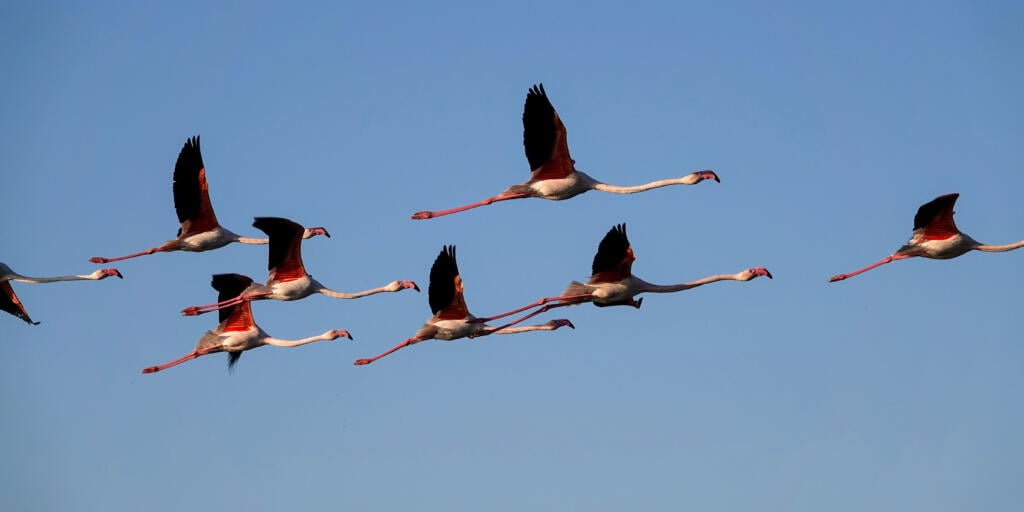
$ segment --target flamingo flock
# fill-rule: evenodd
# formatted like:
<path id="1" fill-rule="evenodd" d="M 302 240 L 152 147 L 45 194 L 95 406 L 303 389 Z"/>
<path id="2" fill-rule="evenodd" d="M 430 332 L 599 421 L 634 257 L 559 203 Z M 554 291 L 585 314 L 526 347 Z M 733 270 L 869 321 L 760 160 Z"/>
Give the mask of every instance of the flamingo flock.
<path id="1" fill-rule="evenodd" d="M 327 288 L 308 273 L 302 259 L 302 240 L 329 234 L 324 227 L 306 228 L 292 220 L 276 217 L 256 217 L 252 225 L 268 238 L 241 237 L 221 226 L 213 210 L 198 135 L 187 139 L 174 165 L 172 193 L 180 227 L 175 238 L 150 249 L 118 257 L 92 257 L 90 262 L 102 264 L 163 252 L 183 251 L 202 252 L 217 249 L 232 243 L 268 246 L 268 279 L 262 285 L 241 274 L 214 274 L 211 285 L 218 293 L 217 302 L 182 309 L 183 316 L 196 316 L 215 311 L 220 314 L 217 326 L 200 337 L 193 351 L 172 361 L 141 370 L 152 374 L 211 353 L 226 352 L 231 369 L 245 351 L 263 346 L 292 347 L 353 336 L 347 330 L 333 329 L 312 337 L 292 341 L 273 338 L 255 323 L 251 307 L 255 300 L 295 301 L 317 294 L 340 299 L 355 299 L 377 294 L 421 289 L 413 280 L 394 280 L 383 286 L 356 292 L 341 292 Z M 552 309 L 589 303 L 599 307 L 618 306 L 642 307 L 642 293 L 674 293 L 721 281 L 747 282 L 760 277 L 774 277 L 765 267 L 751 267 L 732 274 L 718 274 L 679 284 L 656 285 L 634 276 L 631 269 L 636 257 L 623 223 L 612 227 L 599 242 L 587 282 L 571 281 L 561 294 L 540 298 L 529 304 L 494 316 L 478 317 L 470 313 L 464 295 L 464 283 L 458 268 L 455 245 L 444 245 L 431 266 L 427 294 L 432 316 L 409 338 L 376 356 L 357 359 L 354 365 L 368 365 L 399 350 L 427 340 L 450 340 L 576 327 L 569 319 L 555 319 L 539 325 L 516 326 Z M 603 183 L 576 169 L 569 152 L 566 129 L 541 84 L 529 88 L 523 110 L 524 148 L 532 174 L 526 183 L 511 186 L 499 194 L 465 206 L 411 214 L 417 220 L 440 217 L 507 200 L 529 198 L 564 200 L 592 190 L 628 195 L 671 185 L 695 185 L 707 180 L 721 181 L 715 171 L 705 170 L 635 186 L 617 186 Z M 831 277 L 828 282 L 841 281 L 897 260 L 913 258 L 951 259 L 971 251 L 1002 252 L 1024 247 L 1024 241 L 1003 245 L 981 244 L 959 230 L 953 220 L 956 193 L 939 196 L 918 208 L 911 239 L 891 255 L 864 268 Z M 36 283 L 123 278 L 119 270 L 107 267 L 88 274 L 51 277 L 29 277 L 16 273 L 0 262 L 0 309 L 30 324 L 36 325 L 11 286 L 11 282 Z M 486 324 L 521 313 L 520 317 L 495 327 Z"/>

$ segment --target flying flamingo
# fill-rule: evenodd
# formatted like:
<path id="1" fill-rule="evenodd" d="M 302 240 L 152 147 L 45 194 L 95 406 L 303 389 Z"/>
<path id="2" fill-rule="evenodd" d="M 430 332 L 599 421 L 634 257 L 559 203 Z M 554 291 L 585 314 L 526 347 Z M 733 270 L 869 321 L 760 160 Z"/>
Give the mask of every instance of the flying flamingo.
<path id="1" fill-rule="evenodd" d="M 271 337 L 254 322 L 250 302 L 244 302 L 220 310 L 219 323 L 215 329 L 208 332 L 199 339 L 193 352 L 173 361 L 164 364 L 143 369 L 141 373 L 154 373 L 204 355 L 219 352 L 227 352 L 229 368 L 233 367 L 244 351 L 267 345 L 282 347 L 293 347 L 323 340 L 334 340 L 340 337 L 353 338 L 346 330 L 330 330 L 320 335 L 293 341 L 279 339 Z M 237 274 L 219 274 L 213 276 L 212 285 L 219 293 L 219 298 L 223 300 L 236 296 L 253 283 L 251 278 Z"/>
<path id="2" fill-rule="evenodd" d="M 351 293 L 347 293 L 330 290 L 314 279 L 305 270 L 301 256 L 301 244 L 305 230 L 302 226 L 288 219 L 269 217 L 260 217 L 255 219 L 253 226 L 265 232 L 269 237 L 270 242 L 269 246 L 268 279 L 265 285 L 254 285 L 234 296 L 220 299 L 219 303 L 185 308 L 182 312 L 185 316 L 195 316 L 246 301 L 268 299 L 287 301 L 298 300 L 319 293 L 335 298 L 346 299 L 353 299 L 384 292 L 396 292 L 410 288 L 419 291 L 418 286 L 412 281 L 394 281 L 382 287 Z"/>
<path id="3" fill-rule="evenodd" d="M 546 324 L 502 329 L 487 326 L 469 312 L 463 294 L 463 283 L 457 267 L 455 246 L 444 246 L 431 268 L 428 295 L 433 316 L 411 337 L 376 357 L 356 360 L 354 365 L 366 365 L 405 347 L 430 339 L 445 340 L 454 340 L 468 336 L 477 337 L 495 333 L 508 334 L 539 330 L 555 330 L 564 326 L 574 327 L 570 321 L 565 319 L 552 320 Z"/>
<path id="4" fill-rule="evenodd" d="M 526 99 L 523 116 L 525 152 L 532 171 L 530 180 L 523 184 L 511 186 L 500 194 L 469 205 L 446 210 L 417 212 L 412 215 L 412 219 L 427 219 L 450 214 L 506 200 L 531 197 L 553 200 L 565 200 L 593 189 L 611 193 L 630 194 L 676 184 L 693 185 L 707 179 L 721 182 L 715 172 L 708 170 L 695 172 L 681 178 L 665 179 L 638 186 L 616 186 L 603 183 L 576 169 L 569 152 L 565 127 L 548 98 L 542 84 L 529 89 Z"/>
<path id="5" fill-rule="evenodd" d="M 497 316 L 479 319 L 477 321 L 490 321 L 512 315 L 539 306 L 544 306 L 531 313 L 506 325 L 514 325 L 536 315 L 554 308 L 590 302 L 599 307 L 625 305 L 637 308 L 641 306 L 643 299 L 634 299 L 635 295 L 646 292 L 657 293 L 670 293 L 686 290 L 718 281 L 749 281 L 760 276 L 772 277 L 769 271 L 762 267 L 751 268 L 735 274 L 714 275 L 686 283 L 673 285 L 658 285 L 652 284 L 632 275 L 631 266 L 636 258 L 627 237 L 625 223 L 612 227 L 600 243 L 592 265 L 592 275 L 586 284 L 573 281 L 561 296 L 544 298 L 526 306 Z"/>
<path id="6" fill-rule="evenodd" d="M 981 244 L 959 230 L 954 223 L 954 206 L 959 194 L 953 193 L 940 196 L 920 207 L 914 218 L 914 229 L 910 240 L 891 255 L 871 265 L 847 274 L 840 274 L 830 278 L 829 282 L 840 281 L 894 261 L 918 256 L 933 259 L 951 259 L 962 255 L 972 250 L 991 252 L 1004 252 L 1024 247 L 1024 240 L 1006 245 L 989 245 Z"/>
<path id="7" fill-rule="evenodd" d="M 174 172 L 173 193 L 176 212 L 181 225 L 176 238 L 156 247 L 124 256 L 111 258 L 93 257 L 89 261 L 102 264 L 160 252 L 183 251 L 200 252 L 216 249 L 234 242 L 249 244 L 267 244 L 269 239 L 242 237 L 220 226 L 211 204 L 205 170 L 200 149 L 200 139 L 198 135 L 186 140 L 178 157 Z M 329 233 L 321 227 L 307 229 L 303 234 L 303 239 L 319 235 L 330 237 Z"/>
<path id="8" fill-rule="evenodd" d="M 34 284 L 64 281 L 91 280 L 101 280 L 113 276 L 122 278 L 121 274 L 117 269 L 111 268 L 97 270 L 87 275 L 75 275 L 52 277 L 28 277 L 13 272 L 6 264 L 0 263 L 0 301 L 0 309 L 13 315 L 30 324 L 36 325 L 40 322 L 33 322 L 8 281 L 15 281 Z"/>

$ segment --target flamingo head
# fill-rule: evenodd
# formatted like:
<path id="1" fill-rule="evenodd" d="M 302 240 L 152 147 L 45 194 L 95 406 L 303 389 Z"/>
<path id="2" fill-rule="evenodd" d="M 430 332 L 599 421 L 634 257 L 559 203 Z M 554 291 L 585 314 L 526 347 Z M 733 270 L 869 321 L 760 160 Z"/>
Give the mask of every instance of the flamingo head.
<path id="1" fill-rule="evenodd" d="M 720 179 L 714 171 L 710 170 L 703 170 L 692 173 L 688 176 L 692 182 L 688 184 L 695 184 L 707 180 L 713 180 L 720 183 Z"/>
<path id="2" fill-rule="evenodd" d="M 315 236 L 322 235 L 330 238 L 331 236 L 327 230 L 323 227 L 315 227 L 307 229 L 308 236 L 305 238 L 310 238 Z"/>
<path id="3" fill-rule="evenodd" d="M 353 338 L 349 332 L 345 330 L 332 330 L 325 333 L 324 336 L 326 340 L 334 340 L 338 338 L 343 337 L 352 340 Z"/>
<path id="4" fill-rule="evenodd" d="M 756 268 L 752 268 L 744 271 L 739 274 L 739 280 L 744 281 L 748 281 L 761 276 L 765 276 L 772 280 L 773 276 L 771 274 L 766 268 L 762 267 L 758 267 Z"/>
<path id="5" fill-rule="evenodd" d="M 555 330 L 561 327 L 569 327 L 575 330 L 575 327 L 570 320 L 566 319 L 556 319 L 548 322 L 548 325 L 552 326 Z"/>
<path id="6" fill-rule="evenodd" d="M 99 280 L 104 279 L 108 277 L 115 277 L 123 279 L 122 274 L 115 268 L 106 268 L 98 270 L 94 273 Z"/>

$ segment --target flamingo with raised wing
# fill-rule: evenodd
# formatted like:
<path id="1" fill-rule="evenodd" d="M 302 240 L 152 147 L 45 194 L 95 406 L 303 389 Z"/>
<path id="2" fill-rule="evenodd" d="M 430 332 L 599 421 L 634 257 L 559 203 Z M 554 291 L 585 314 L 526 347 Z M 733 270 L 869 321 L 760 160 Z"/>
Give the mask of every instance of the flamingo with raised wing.
<path id="1" fill-rule="evenodd" d="M 603 183 L 576 169 L 569 152 L 566 129 L 550 101 L 542 84 L 529 88 L 526 99 L 523 116 L 525 152 L 531 168 L 531 177 L 526 183 L 512 186 L 500 194 L 466 206 L 436 211 L 422 211 L 412 214 L 412 219 L 427 219 L 455 213 L 505 200 L 533 197 L 552 200 L 565 200 L 591 190 L 622 194 L 631 194 L 671 185 L 693 185 L 708 179 L 721 182 L 716 173 L 710 170 L 694 172 L 680 178 L 665 179 L 637 186 L 617 186 Z"/>
<path id="2" fill-rule="evenodd" d="M 564 326 L 575 328 L 568 319 L 553 320 L 545 324 L 498 330 L 483 323 L 469 312 L 463 293 L 463 282 L 457 266 L 455 246 L 444 246 L 431 267 L 428 296 L 433 316 L 418 330 L 414 336 L 403 341 L 394 347 L 377 356 L 357 360 L 354 364 L 359 365 L 369 364 L 398 350 L 426 340 L 434 339 L 450 341 L 466 337 L 477 337 L 492 334 L 511 334 L 530 331 L 545 330 L 555 330 Z"/>
<path id="3" fill-rule="evenodd" d="M 212 311 L 244 301 L 269 299 L 287 301 L 298 300 L 316 293 L 339 299 L 353 299 L 384 292 L 396 292 L 406 289 L 420 290 L 414 281 L 393 281 L 385 286 L 352 293 L 340 292 L 329 289 L 314 279 L 306 272 L 301 255 L 301 250 L 304 228 L 299 224 L 287 219 L 271 217 L 260 217 L 255 219 L 253 226 L 265 232 L 269 237 L 268 281 L 263 285 L 253 285 L 237 296 L 224 299 L 217 303 L 186 308 L 181 311 L 186 316 L 194 316 Z"/>
<path id="4" fill-rule="evenodd" d="M 260 245 L 269 243 L 269 239 L 242 237 L 224 228 L 219 224 L 210 200 L 206 172 L 201 153 L 199 135 L 186 140 L 176 162 L 173 179 L 173 194 L 175 207 L 180 225 L 176 238 L 156 247 L 124 256 L 111 258 L 97 257 L 89 258 L 92 263 L 107 263 L 162 252 L 182 251 L 199 252 L 217 249 L 234 242 Z M 304 230 L 303 239 L 319 235 L 330 237 L 329 233 L 321 226 Z"/>
<path id="5" fill-rule="evenodd" d="M 658 285 L 650 283 L 632 275 L 631 267 L 636 258 L 627 237 L 625 223 L 612 228 L 601 241 L 592 264 L 592 274 L 586 284 L 573 281 L 560 296 L 544 298 L 528 305 L 500 315 L 476 320 L 489 321 L 508 316 L 540 306 L 537 310 L 498 329 L 513 325 L 553 308 L 590 302 L 599 307 L 625 305 L 639 308 L 644 300 L 633 298 L 639 293 L 670 293 L 687 290 L 717 281 L 749 281 L 761 276 L 773 277 L 765 267 L 750 268 L 734 274 L 724 274 L 714 275 L 686 283 L 671 285 Z"/>
<path id="6" fill-rule="evenodd" d="M 114 276 L 122 278 L 121 272 L 114 268 L 101 269 L 85 275 L 72 275 L 52 277 L 31 277 L 18 274 L 14 272 L 5 263 L 0 263 L 0 309 L 13 315 L 32 325 L 38 325 L 39 322 L 34 322 L 28 314 L 24 306 L 10 285 L 10 281 L 14 281 L 35 284 L 65 281 L 100 280 Z"/>
<path id="7" fill-rule="evenodd" d="M 891 255 L 871 265 L 852 272 L 831 277 L 828 282 L 841 281 L 890 262 L 913 257 L 921 257 L 933 259 L 951 259 L 962 255 L 973 250 L 988 252 L 1001 252 L 1010 251 L 1024 246 L 1024 240 L 1006 245 L 989 245 L 980 243 L 960 231 L 954 223 L 954 207 L 959 194 L 953 193 L 940 196 L 921 206 L 914 217 L 914 228 L 911 239 Z"/>
<path id="8" fill-rule="evenodd" d="M 176 360 L 160 365 L 144 368 L 141 373 L 154 373 L 211 353 L 227 352 L 229 368 L 233 367 L 241 356 L 242 352 L 266 345 L 281 347 L 295 347 L 319 341 L 328 341 L 343 337 L 351 340 L 352 336 L 346 330 L 330 330 L 320 335 L 293 341 L 273 338 L 255 323 L 249 301 L 221 309 L 218 326 L 201 337 L 198 341 L 194 351 Z M 251 278 L 237 274 L 219 274 L 213 276 L 211 285 L 219 292 L 219 296 L 222 300 L 237 296 L 253 283 Z"/>

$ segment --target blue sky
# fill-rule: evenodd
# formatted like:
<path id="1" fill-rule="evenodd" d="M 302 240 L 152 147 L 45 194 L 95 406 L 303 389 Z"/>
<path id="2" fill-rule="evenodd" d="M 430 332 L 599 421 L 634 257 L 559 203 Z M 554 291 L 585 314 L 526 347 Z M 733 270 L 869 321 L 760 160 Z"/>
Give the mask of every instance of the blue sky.
<path id="1" fill-rule="evenodd" d="M 103 2 L 0 5 L 2 174 L 5 192 L 3 263 L 31 276 L 91 272 L 87 258 L 139 251 L 173 237 L 177 228 L 169 186 L 174 160 L 186 137 L 200 133 L 214 203 L 222 225 L 253 237 L 252 216 L 282 216 L 332 231 L 304 245 L 306 267 L 325 285 L 350 292 L 408 278 L 426 286 L 430 264 L 443 244 L 456 243 L 470 310 L 488 316 L 560 291 L 569 280 L 586 278 L 597 242 L 614 223 L 627 222 L 640 278 L 666 284 L 766 265 L 777 279 L 717 284 L 682 293 L 647 297 L 642 308 L 563 308 L 577 330 L 419 344 L 364 368 L 351 365 L 410 336 L 430 314 L 426 295 L 404 292 L 348 302 L 313 296 L 297 303 L 255 303 L 256 322 L 276 337 L 298 338 L 344 327 L 356 340 L 248 352 L 231 375 L 221 354 L 143 376 L 139 369 L 184 355 L 216 319 L 179 317 L 179 308 L 213 301 L 210 274 L 233 271 L 265 279 L 265 248 L 235 245 L 214 252 L 161 254 L 120 263 L 125 280 L 15 287 L 39 326 L 0 316 L 0 510 L 406 510 L 1016 510 L 1024 497 L 1020 252 L 896 263 L 830 286 L 826 279 L 883 258 L 908 239 L 916 207 L 942 193 L 961 192 L 956 223 L 980 242 L 1003 243 L 1024 239 L 1022 119 L 1024 8 L 1011 2 L 852 3 L 843 7 L 804 3 L 437 3 L 258 5 L 182 2 L 160 6 Z M 598 179 L 623 186 L 714 168 L 723 181 L 624 196 L 593 192 L 565 202 L 513 201 L 431 221 L 408 220 L 413 211 L 452 207 L 487 197 L 528 178 L 520 118 L 527 87 L 542 81 L 566 125 L 576 165 Z"/>

